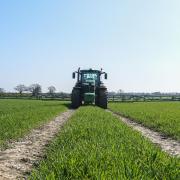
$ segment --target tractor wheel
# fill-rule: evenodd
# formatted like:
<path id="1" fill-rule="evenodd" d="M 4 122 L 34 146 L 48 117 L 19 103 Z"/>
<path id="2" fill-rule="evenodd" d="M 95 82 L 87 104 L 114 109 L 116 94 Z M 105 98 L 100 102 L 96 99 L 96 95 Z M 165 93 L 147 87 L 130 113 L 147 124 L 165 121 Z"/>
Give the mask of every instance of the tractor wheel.
<path id="1" fill-rule="evenodd" d="M 95 105 L 98 106 L 99 106 L 99 96 L 96 95 L 95 100 Z"/>
<path id="2" fill-rule="evenodd" d="M 108 102 L 107 97 L 107 90 L 105 89 L 101 90 L 100 89 L 98 101 L 98 106 L 102 108 L 107 109 L 107 100 Z"/>
<path id="3" fill-rule="evenodd" d="M 71 99 L 72 105 L 71 103 L 72 108 L 76 109 L 77 108 L 81 105 L 80 91 L 79 89 L 73 89 L 71 97 Z"/>

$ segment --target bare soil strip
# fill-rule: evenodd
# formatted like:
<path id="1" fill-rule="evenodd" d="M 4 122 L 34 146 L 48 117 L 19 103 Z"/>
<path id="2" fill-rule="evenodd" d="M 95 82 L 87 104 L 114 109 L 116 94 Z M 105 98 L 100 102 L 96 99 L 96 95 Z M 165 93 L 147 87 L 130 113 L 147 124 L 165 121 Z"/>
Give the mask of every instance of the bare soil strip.
<path id="1" fill-rule="evenodd" d="M 128 118 L 123 117 L 123 116 L 118 113 L 116 113 L 110 110 L 107 110 L 107 111 L 112 113 L 113 115 L 117 117 L 129 126 L 138 131 L 141 132 L 142 135 L 149 139 L 150 139 L 151 142 L 161 147 L 162 150 L 173 156 L 175 156 L 180 157 L 180 142 L 177 141 L 170 138 L 164 136 L 158 132 L 156 132 L 146 127 L 145 127 L 141 124 L 137 123 L 132 120 Z"/>
<path id="2" fill-rule="evenodd" d="M 59 115 L 61 116 L 57 117 L 52 121 L 48 123 L 37 129 L 32 130 L 32 131 L 29 135 L 17 142 L 12 143 L 10 144 L 10 148 L 4 151 L 0 151 L 0 179 L 26 179 L 27 174 L 31 171 L 34 164 L 35 163 L 41 158 L 42 158 L 45 147 L 59 131 L 63 124 L 71 117 L 74 112 L 74 110 L 69 110 Z"/>

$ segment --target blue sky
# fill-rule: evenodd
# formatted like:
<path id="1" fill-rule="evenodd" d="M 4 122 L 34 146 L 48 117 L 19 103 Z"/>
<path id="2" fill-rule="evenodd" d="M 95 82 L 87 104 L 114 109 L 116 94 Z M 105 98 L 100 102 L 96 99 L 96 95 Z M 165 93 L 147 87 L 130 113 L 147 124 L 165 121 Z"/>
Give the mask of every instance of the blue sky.
<path id="1" fill-rule="evenodd" d="M 8 91 L 12 91 L 16 85 L 21 83 L 28 85 L 35 83 L 40 83 L 45 91 L 49 85 L 55 85 L 58 91 L 63 91 L 70 92 L 75 81 L 71 79 L 71 73 L 79 67 L 84 68 L 88 68 L 92 67 L 98 69 L 102 68 L 108 72 L 109 78 L 106 82 L 109 90 L 114 90 L 123 89 L 124 91 L 149 92 L 157 91 L 170 92 L 180 91 L 180 9 L 180 0 L 124 0 L 53 0 L 32 0 L 28 1 L 20 0 L 0 0 L 0 87 L 4 88 Z"/>

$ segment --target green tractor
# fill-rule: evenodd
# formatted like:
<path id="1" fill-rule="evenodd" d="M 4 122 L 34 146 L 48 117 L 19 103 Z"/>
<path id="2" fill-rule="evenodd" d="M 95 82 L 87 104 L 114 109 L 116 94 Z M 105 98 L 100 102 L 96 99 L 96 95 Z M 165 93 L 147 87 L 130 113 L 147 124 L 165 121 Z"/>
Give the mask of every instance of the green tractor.
<path id="1" fill-rule="evenodd" d="M 77 70 L 79 71 L 73 72 L 73 79 L 75 79 L 77 73 L 77 81 L 75 87 L 73 88 L 71 96 L 72 108 L 77 108 L 83 104 L 94 104 L 102 108 L 107 109 L 107 89 L 101 80 L 101 77 L 104 73 L 104 78 L 107 79 L 107 73 L 103 72 L 101 68 L 100 72 L 99 70 L 88 69 L 90 70 L 80 70 L 80 68 Z"/>

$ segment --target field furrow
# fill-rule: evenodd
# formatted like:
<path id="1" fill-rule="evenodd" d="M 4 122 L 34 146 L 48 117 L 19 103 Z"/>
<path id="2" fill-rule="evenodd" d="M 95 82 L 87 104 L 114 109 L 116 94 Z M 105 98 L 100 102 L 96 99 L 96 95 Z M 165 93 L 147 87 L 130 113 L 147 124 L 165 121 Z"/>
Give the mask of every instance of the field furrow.
<path id="1" fill-rule="evenodd" d="M 180 142 L 177 141 L 170 138 L 166 137 L 161 134 L 150 129 L 146 127 L 141 124 L 135 122 L 131 120 L 109 110 L 106 110 L 112 113 L 113 113 L 114 116 L 118 117 L 118 118 L 129 126 L 138 131 L 145 137 L 149 139 L 152 142 L 157 145 L 161 147 L 162 150 L 173 156 L 175 156 L 180 157 Z"/>
<path id="2" fill-rule="evenodd" d="M 180 163 L 179 158 L 175 158 L 171 157 L 153 144 L 136 131 L 132 129 L 108 112 L 96 107 L 81 107 L 71 119 L 67 122 L 58 136 L 50 146 L 46 153 L 46 157 L 40 164 L 38 168 L 34 170 L 29 179 L 147 179 L 179 179 L 179 171 Z"/>
<path id="3" fill-rule="evenodd" d="M 7 142 L 15 140 L 18 138 L 22 137 L 26 134 L 32 129 L 38 127 L 44 123 L 50 120 L 54 117 L 67 110 L 67 106 L 68 104 L 62 102 L 56 101 L 49 101 L 27 100 L 2 100 L 1 98 L 0 103 L 0 147 L 7 145 Z"/>
<path id="4" fill-rule="evenodd" d="M 125 117 L 129 118 L 134 121 L 140 123 L 144 124 L 143 125 L 160 132 L 165 136 L 168 136 L 180 141 L 180 102 L 137 102 L 133 103 L 109 103 L 109 107 L 112 111 L 120 114 Z"/>
<path id="5" fill-rule="evenodd" d="M 71 117 L 74 111 L 72 110 L 68 110 L 68 111 L 63 113 L 50 122 L 42 126 L 38 129 L 34 129 L 29 135 L 21 139 L 21 141 L 11 143 L 11 148 L 7 149 L 4 151 L 0 151 L 0 179 L 21 179 L 26 177 L 27 175 L 32 169 L 33 164 L 38 162 L 38 161 L 43 155 L 43 154 L 45 147 L 59 131 L 63 124 L 67 121 L 69 117 Z"/>

